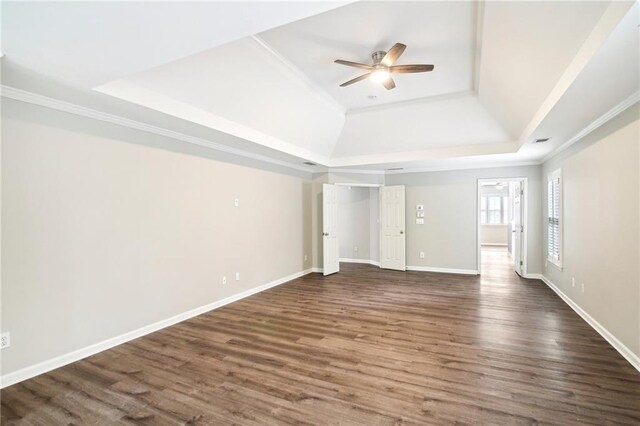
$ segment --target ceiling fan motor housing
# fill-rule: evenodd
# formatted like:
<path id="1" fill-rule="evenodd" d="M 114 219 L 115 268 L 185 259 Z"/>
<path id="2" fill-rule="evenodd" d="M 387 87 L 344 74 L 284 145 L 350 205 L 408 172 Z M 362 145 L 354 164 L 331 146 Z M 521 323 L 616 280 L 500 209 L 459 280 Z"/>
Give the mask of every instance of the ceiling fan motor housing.
<path id="1" fill-rule="evenodd" d="M 371 54 L 371 56 L 373 61 L 373 65 L 378 65 L 384 57 L 385 56 L 387 52 L 383 51 L 377 51 Z"/>

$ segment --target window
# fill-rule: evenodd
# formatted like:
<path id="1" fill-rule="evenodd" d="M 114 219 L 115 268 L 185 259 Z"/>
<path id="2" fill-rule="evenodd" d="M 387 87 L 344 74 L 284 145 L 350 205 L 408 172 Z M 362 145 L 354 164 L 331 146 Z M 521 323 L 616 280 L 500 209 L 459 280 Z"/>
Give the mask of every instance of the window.
<path id="1" fill-rule="evenodd" d="M 547 195 L 548 197 L 547 230 L 548 243 L 547 248 L 548 260 L 557 266 L 561 267 L 562 225 L 562 208 L 561 204 L 562 200 L 561 187 L 561 171 L 559 169 L 548 175 L 548 182 Z"/>
<path id="2" fill-rule="evenodd" d="M 481 224 L 487 225 L 488 224 L 493 225 L 506 224 L 508 221 L 508 197 L 499 195 L 481 196 Z"/>

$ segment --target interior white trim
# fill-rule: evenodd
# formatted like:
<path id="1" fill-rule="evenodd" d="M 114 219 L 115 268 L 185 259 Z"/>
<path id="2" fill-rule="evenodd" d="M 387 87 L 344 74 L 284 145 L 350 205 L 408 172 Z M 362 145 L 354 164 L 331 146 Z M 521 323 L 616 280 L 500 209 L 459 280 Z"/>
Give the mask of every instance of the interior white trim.
<path id="1" fill-rule="evenodd" d="M 313 168 L 298 165 L 241 149 L 235 148 L 178 132 L 111 114 L 34 93 L 4 85 L 0 85 L 0 96 L 32 104 L 110 123 L 154 134 L 213 149 L 219 151 L 289 168 L 310 173 L 314 172 Z"/>
<path id="2" fill-rule="evenodd" d="M 516 167 L 538 165 L 542 164 L 538 161 L 525 161 L 523 162 L 495 162 L 476 164 L 471 164 L 463 166 L 439 166 L 415 168 L 409 168 L 401 170 L 396 170 L 386 171 L 386 174 L 396 174 L 417 173 L 441 171 L 467 170 L 472 169 L 500 168 L 505 167 Z"/>
<path id="3" fill-rule="evenodd" d="M 300 69 L 285 57 L 262 38 L 256 34 L 250 37 L 271 55 L 294 76 L 303 83 L 310 93 L 343 116 L 347 110 L 341 105 L 322 88 L 317 84 L 306 76 Z"/>
<path id="4" fill-rule="evenodd" d="M 543 157 L 540 163 L 544 163 L 559 153 L 565 150 L 586 136 L 636 103 L 640 100 L 640 90 L 627 98 L 598 118 L 591 123 L 571 138 L 548 154 Z"/>
<path id="5" fill-rule="evenodd" d="M 436 166 L 412 168 L 406 168 L 402 170 L 346 169 L 331 167 L 332 160 L 326 162 L 327 171 L 319 171 L 315 168 L 276 159 L 263 155 L 217 143 L 204 139 L 192 136 L 107 113 L 9 86 L 0 85 L 0 96 L 44 107 L 106 122 L 154 134 L 213 149 L 219 151 L 276 165 L 314 174 L 321 173 L 366 174 L 379 175 L 461 170 L 540 165 L 578 141 L 640 100 L 640 92 L 635 93 L 600 117 L 569 140 L 539 160 L 519 162 L 490 162 L 477 164 Z"/>
<path id="6" fill-rule="evenodd" d="M 380 262 L 369 259 L 364 259 L 344 258 L 339 258 L 339 262 L 350 263 L 369 264 L 375 266 L 380 266 Z"/>
<path id="7" fill-rule="evenodd" d="M 82 359 L 124 343 L 178 323 L 226 305 L 308 274 L 316 271 L 312 268 L 283 277 L 270 282 L 222 299 L 140 328 L 86 347 L 19 370 L 0 377 L 0 389 L 28 379 Z"/>
<path id="8" fill-rule="evenodd" d="M 470 269 L 462 269 L 446 268 L 418 266 L 408 266 L 405 268 L 409 271 L 431 272 L 442 273 L 458 274 L 471 275 L 478 275 L 478 271 Z"/>
<path id="9" fill-rule="evenodd" d="M 608 342 L 635 368 L 640 372 L 640 356 L 637 355 L 616 338 L 616 337 L 565 294 L 547 278 L 543 275 L 541 275 L 541 280 L 550 288 L 597 332 Z"/>
<path id="10" fill-rule="evenodd" d="M 531 279 L 535 279 L 542 280 L 542 275 L 540 274 L 531 274 L 527 273 L 523 275 L 524 278 Z"/>
<path id="11" fill-rule="evenodd" d="M 334 173 L 357 174 L 365 174 L 380 175 L 384 175 L 385 171 L 384 170 L 362 169 L 344 169 L 334 168 L 330 168 L 326 171 L 329 172 Z"/>
<path id="12" fill-rule="evenodd" d="M 412 266 L 406 266 L 406 270 L 411 271 L 426 272 L 445 273 L 456 274 L 473 275 L 477 275 L 479 271 L 467 269 L 442 268 L 436 267 Z M 369 264 L 375 266 L 380 266 L 380 262 L 369 259 L 340 258 L 339 261 L 341 262 L 348 263 Z"/>
<path id="13" fill-rule="evenodd" d="M 458 99 L 472 96 L 476 96 L 476 92 L 472 90 L 459 91 L 461 92 L 449 93 L 440 95 L 428 96 L 393 102 L 389 102 L 381 104 L 355 108 L 352 108 L 346 111 L 346 115 L 352 115 L 374 111 L 378 111 L 399 106 L 416 105 L 447 100 Z"/>
<path id="14" fill-rule="evenodd" d="M 380 187 L 384 186 L 383 184 L 373 183 L 356 183 L 342 182 L 334 183 L 334 185 L 340 186 L 355 187 L 370 187 L 368 188 L 376 187 Z"/>

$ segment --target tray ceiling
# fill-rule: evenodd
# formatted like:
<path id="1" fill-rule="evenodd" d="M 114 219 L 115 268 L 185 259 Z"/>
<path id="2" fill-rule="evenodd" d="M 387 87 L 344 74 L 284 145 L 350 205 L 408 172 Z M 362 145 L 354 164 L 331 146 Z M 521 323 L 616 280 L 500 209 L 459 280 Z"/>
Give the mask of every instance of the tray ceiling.
<path id="1" fill-rule="evenodd" d="M 121 60 L 123 64 L 106 64 L 71 39 L 76 30 L 86 29 L 87 9 L 65 6 L 69 39 L 54 38 L 67 48 L 58 57 L 38 52 L 37 41 L 54 29 L 45 16 L 51 6 L 12 6 L 3 10 L 3 35 L 7 56 L 19 65 L 65 81 L 74 80 L 77 87 L 110 79 L 94 88 L 99 92 L 255 143 L 256 151 L 270 150 L 331 167 L 382 169 L 398 166 L 419 167 L 537 161 L 574 136 L 576 132 L 638 92 L 637 65 L 624 59 L 638 54 L 638 5 L 633 2 L 586 1 L 526 2 L 438 2 L 383 2 L 320 3 L 282 13 L 280 3 L 248 2 L 240 9 L 227 3 L 210 3 L 211 13 L 228 18 L 212 42 L 212 35 L 182 17 L 200 13 L 191 5 L 181 9 L 178 3 L 162 7 L 144 23 L 151 28 L 164 24 L 171 12 L 178 18 L 166 25 L 162 37 L 181 37 L 178 43 L 168 43 L 166 53 L 146 54 L 143 40 L 118 56 L 115 46 L 126 44 L 120 35 L 106 34 L 90 36 L 111 61 Z M 336 58 L 368 63 L 371 51 L 385 50 L 398 41 L 409 46 L 398 63 L 430 63 L 436 65 L 432 73 L 397 75 L 397 89 L 388 91 L 368 80 L 342 89 L 339 84 L 360 74 L 357 70 L 332 63 Z M 243 17 L 264 14 L 267 23 L 232 24 Z M 90 16 L 113 26 L 114 10 L 108 9 L 103 17 Z M 535 137 L 551 137 L 550 144 L 531 145 Z M 25 14 L 34 12 L 33 25 L 25 25 Z M 21 46 L 16 40 L 23 35 L 28 41 Z M 126 15 L 126 2 L 116 12 Z M 132 15 L 140 15 L 137 6 L 131 8 Z M 142 57 L 131 59 L 137 49 Z M 192 25 L 195 30 L 182 35 Z"/>

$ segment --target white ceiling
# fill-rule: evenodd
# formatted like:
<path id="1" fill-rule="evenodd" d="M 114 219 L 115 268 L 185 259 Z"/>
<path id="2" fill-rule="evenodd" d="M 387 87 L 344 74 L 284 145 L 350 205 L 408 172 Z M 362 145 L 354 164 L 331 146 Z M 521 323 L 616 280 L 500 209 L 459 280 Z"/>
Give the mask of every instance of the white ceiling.
<path id="1" fill-rule="evenodd" d="M 190 2 L 172 1 L 149 2 L 139 1 L 64 1 L 54 2 L 2 1 L 2 52 L 16 64 L 35 71 L 41 71 L 60 80 L 86 87 L 91 87 L 202 51 L 247 36 L 346 4 L 348 1 L 308 1 L 303 2 L 243 1 Z"/>
<path id="2" fill-rule="evenodd" d="M 245 38 L 205 51 L 141 73 L 100 86 L 97 90 L 173 115 L 249 139 L 257 143 L 317 162 L 326 164 L 344 123 L 344 113 L 327 100 L 313 95 L 305 85 L 285 68 L 262 46 L 252 38 Z"/>
<path id="3" fill-rule="evenodd" d="M 282 55 L 332 97 L 347 110 L 351 109 L 432 96 L 468 91 L 473 89 L 476 34 L 477 4 L 473 2 L 388 2 L 359 2 L 261 33 L 260 38 Z M 410 75 L 395 75 L 396 89 L 389 91 L 369 80 L 347 87 L 338 87 L 342 83 L 363 74 L 362 70 L 335 64 L 335 58 L 370 64 L 372 52 L 380 50 L 386 51 L 398 41 L 408 46 L 397 64 L 435 64 L 434 72 Z M 369 99 L 370 94 L 378 97 L 375 101 Z"/>
<path id="4" fill-rule="evenodd" d="M 116 8 L 64 6 L 59 10 L 49 4 L 3 8 L 3 50 L 12 62 L 78 86 L 101 83 L 97 91 L 246 140 L 242 148 L 254 146 L 257 153 L 273 152 L 274 157 L 292 156 L 293 161 L 309 160 L 331 167 L 374 170 L 393 168 L 435 169 L 538 162 L 613 108 L 638 94 L 638 5 L 633 2 L 584 1 L 524 2 L 355 2 L 338 8 L 336 3 L 306 3 L 308 8 L 291 3 L 247 2 L 241 7 L 231 3 L 201 3 L 199 7 L 182 3 L 122 3 Z M 342 89 L 338 84 L 360 74 L 358 70 L 333 64 L 334 58 L 366 62 L 372 50 L 387 49 L 397 41 L 409 46 L 398 63 L 434 63 L 434 72 L 396 76 L 397 88 L 389 92 L 367 80 Z M 204 26 L 201 14 L 208 14 L 223 22 L 218 28 Z M 164 51 L 153 45 L 153 33 L 162 39 L 173 36 Z M 111 31 L 87 28 L 88 17 L 106 21 L 98 26 Z M 123 34 L 113 32 L 121 15 L 131 16 L 123 21 Z M 83 30 L 90 32 L 86 42 L 71 40 Z M 533 138 L 552 137 L 547 144 L 532 145 Z M 66 30 L 48 16 L 64 16 Z M 144 16 L 142 31 L 134 28 L 132 22 Z M 103 57 L 90 49 L 91 41 L 106 53 Z M 149 32 L 136 39 L 135 31 Z"/>

